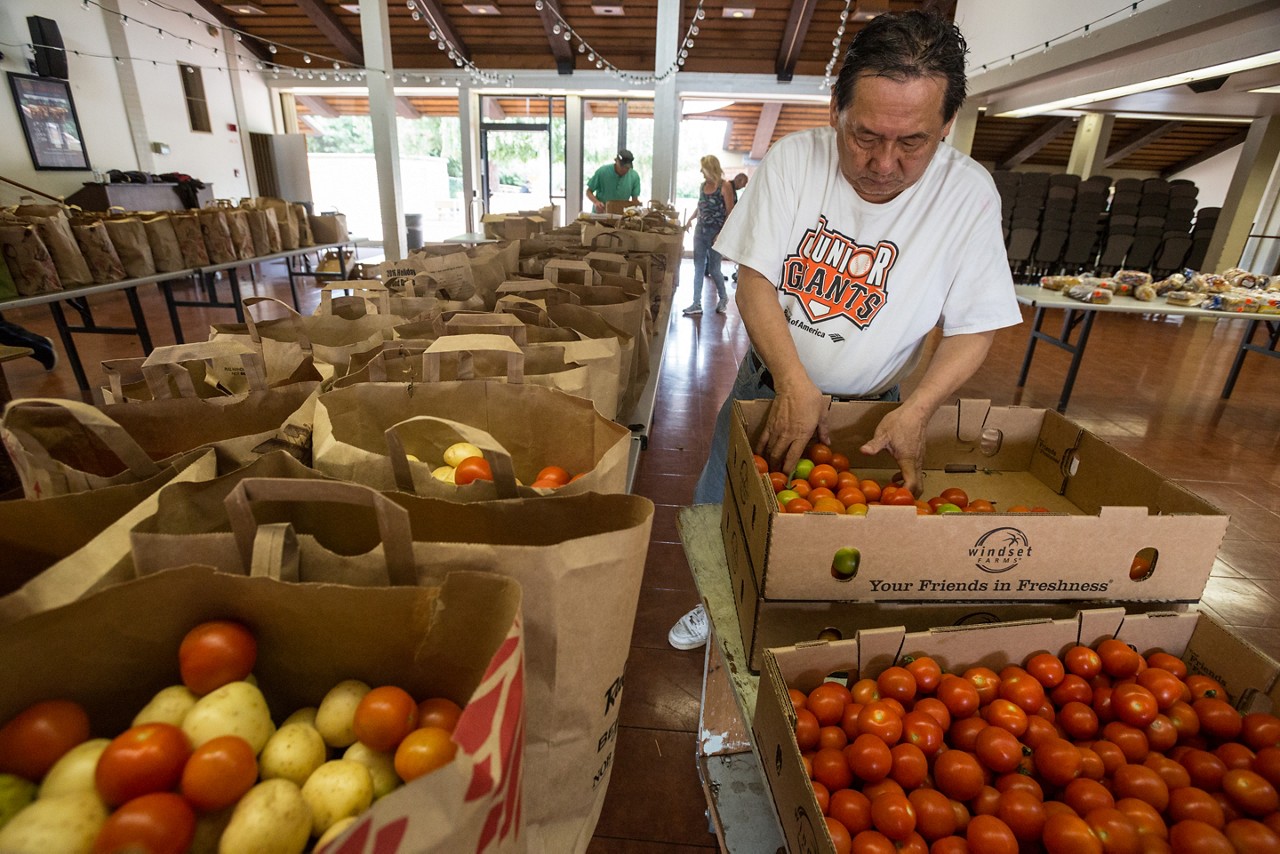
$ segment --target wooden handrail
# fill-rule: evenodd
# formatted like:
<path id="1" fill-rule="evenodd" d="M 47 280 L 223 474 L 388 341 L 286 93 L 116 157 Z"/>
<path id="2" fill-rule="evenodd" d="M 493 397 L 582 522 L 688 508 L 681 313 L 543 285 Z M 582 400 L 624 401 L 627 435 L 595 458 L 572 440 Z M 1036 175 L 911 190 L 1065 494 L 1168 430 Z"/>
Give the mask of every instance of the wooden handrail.
<path id="1" fill-rule="evenodd" d="M 0 175 L 0 180 L 11 185 L 26 191 L 59 203 L 64 203 L 64 197 L 52 195 L 28 186 L 7 177 Z"/>

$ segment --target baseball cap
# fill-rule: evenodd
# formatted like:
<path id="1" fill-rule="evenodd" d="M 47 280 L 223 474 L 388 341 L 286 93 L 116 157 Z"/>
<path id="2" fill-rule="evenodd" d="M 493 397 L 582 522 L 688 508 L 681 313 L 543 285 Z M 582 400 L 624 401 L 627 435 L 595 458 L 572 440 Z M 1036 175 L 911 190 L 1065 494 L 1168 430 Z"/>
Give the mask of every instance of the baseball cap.
<path id="1" fill-rule="evenodd" d="M 634 159 L 633 153 L 626 149 L 619 149 L 617 158 L 619 162 L 625 165 L 630 165 L 633 163 Z"/>

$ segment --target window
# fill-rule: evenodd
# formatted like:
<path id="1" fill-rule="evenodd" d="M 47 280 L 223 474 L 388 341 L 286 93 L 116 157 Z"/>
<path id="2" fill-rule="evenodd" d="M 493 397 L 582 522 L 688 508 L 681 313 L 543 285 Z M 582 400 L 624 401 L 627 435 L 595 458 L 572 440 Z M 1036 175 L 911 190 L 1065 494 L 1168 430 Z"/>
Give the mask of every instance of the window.
<path id="1" fill-rule="evenodd" d="M 211 126 L 203 83 L 201 69 L 195 66 L 178 63 L 184 93 L 191 130 L 198 132 L 211 132 Z"/>

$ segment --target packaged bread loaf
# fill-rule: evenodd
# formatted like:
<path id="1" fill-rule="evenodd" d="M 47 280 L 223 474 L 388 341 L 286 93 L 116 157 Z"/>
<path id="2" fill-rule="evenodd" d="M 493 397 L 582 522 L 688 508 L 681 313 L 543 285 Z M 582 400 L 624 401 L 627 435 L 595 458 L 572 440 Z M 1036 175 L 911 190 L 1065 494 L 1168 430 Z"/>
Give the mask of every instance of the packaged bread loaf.
<path id="1" fill-rule="evenodd" d="M 1043 276 L 1040 280 L 1041 287 L 1054 291 L 1062 291 L 1067 288 L 1080 284 L 1080 278 L 1076 276 Z"/>
<path id="2" fill-rule="evenodd" d="M 1096 287 L 1088 284 L 1082 283 L 1066 289 L 1066 296 L 1086 303 L 1103 305 L 1110 304 L 1113 294 L 1110 289 L 1103 287 Z"/>
<path id="3" fill-rule="evenodd" d="M 1192 290 L 1173 290 L 1165 294 L 1166 301 L 1171 305 L 1192 307 L 1200 305 L 1206 297 L 1202 294 Z"/>

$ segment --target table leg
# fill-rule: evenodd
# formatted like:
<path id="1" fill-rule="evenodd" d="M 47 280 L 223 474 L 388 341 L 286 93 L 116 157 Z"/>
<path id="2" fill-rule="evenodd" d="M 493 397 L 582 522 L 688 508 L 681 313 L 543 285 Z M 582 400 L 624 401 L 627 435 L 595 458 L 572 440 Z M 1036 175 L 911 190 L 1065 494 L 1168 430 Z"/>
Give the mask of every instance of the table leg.
<path id="1" fill-rule="evenodd" d="M 1280 321 L 1263 321 L 1260 317 L 1248 321 L 1240 345 L 1221 395 L 1221 399 L 1228 399 L 1232 392 L 1242 366 L 1246 353 L 1252 351 L 1275 358 L 1280 358 L 1280 351 L 1276 350 L 1280 342 Z M 1269 343 L 1262 345 L 1253 344 L 1252 341 L 1259 324 L 1267 322 Z"/>
<path id="2" fill-rule="evenodd" d="M 61 302 L 56 301 L 49 304 L 51 312 L 76 380 L 81 391 L 89 391 L 90 387 L 81 362 L 77 349 L 67 323 Z"/>
<path id="3" fill-rule="evenodd" d="M 1093 311 L 1078 312 L 1073 309 L 1068 311 L 1068 319 L 1072 325 L 1079 322 L 1079 315 L 1083 315 L 1083 324 L 1081 328 L 1079 337 L 1074 347 L 1066 347 L 1072 354 L 1072 360 L 1065 380 L 1057 410 L 1061 412 L 1065 411 L 1084 352 L 1093 322 L 1097 312 Z M 1069 335 L 1065 322 L 1063 339 L 1064 345 Z"/>
<path id="4" fill-rule="evenodd" d="M 125 293 L 135 325 L 136 332 L 145 355 L 149 355 L 154 350 L 144 314 L 135 288 L 127 288 Z"/>
<path id="5" fill-rule="evenodd" d="M 1023 388 L 1027 378 L 1037 342 L 1045 315 L 1045 309 L 1037 306 L 1034 320 L 1032 333 L 1029 339 L 1017 385 L 1018 388 Z"/>
<path id="6" fill-rule="evenodd" d="M 181 344 L 186 343 L 182 329 L 181 323 L 172 289 L 172 281 L 165 280 L 159 283 L 163 292 L 176 343 Z"/>
<path id="7" fill-rule="evenodd" d="M 238 323 L 245 323 L 243 301 L 238 276 L 238 272 L 236 268 L 230 268 L 227 272 L 231 291 L 232 305 L 235 312 Z"/>

